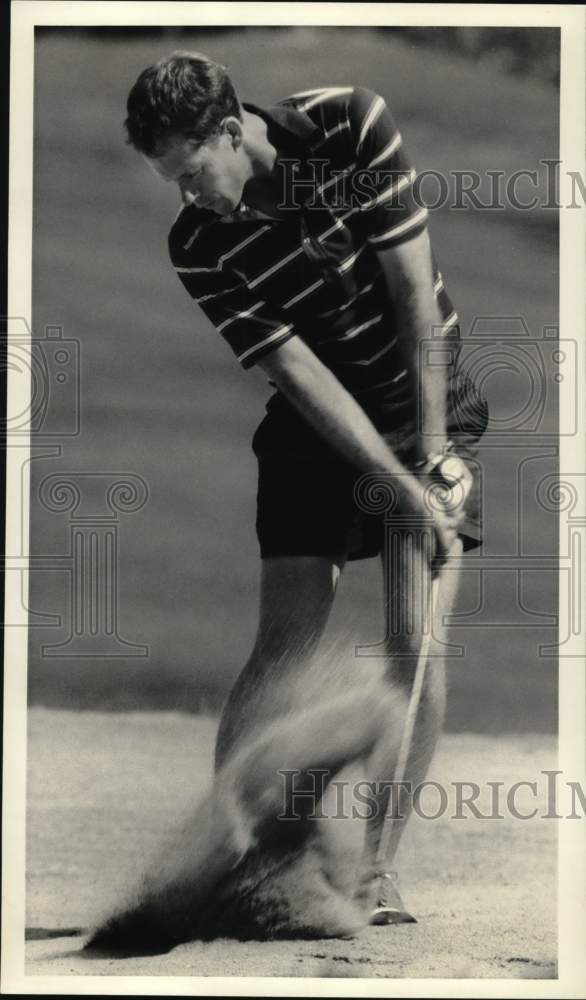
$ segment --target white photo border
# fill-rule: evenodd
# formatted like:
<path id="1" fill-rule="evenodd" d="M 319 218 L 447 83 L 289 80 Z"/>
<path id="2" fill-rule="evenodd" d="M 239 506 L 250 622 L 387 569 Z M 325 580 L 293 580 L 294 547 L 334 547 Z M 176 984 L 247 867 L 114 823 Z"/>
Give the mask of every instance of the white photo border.
<path id="1" fill-rule="evenodd" d="M 568 169 L 585 175 L 585 85 L 584 6 L 504 4 L 286 3 L 31 2 L 20 0 L 11 6 L 10 205 L 9 210 L 9 316 L 31 318 L 34 26 L 233 25 L 383 25 L 560 27 L 561 33 L 560 204 L 570 202 Z M 27 714 L 27 620 L 17 594 L 6 588 L 6 621 L 16 624 L 6 631 L 5 645 L 3 869 L 2 902 L 2 992 L 27 994 L 343 996 L 484 997 L 581 997 L 586 995 L 586 965 L 583 946 L 586 939 L 586 822 L 559 824 L 558 920 L 559 934 L 559 978 L 554 980 L 410 979 L 342 979 L 225 977 L 25 976 L 24 960 L 25 898 L 25 794 Z M 560 337 L 572 337 L 581 347 L 583 363 L 586 351 L 584 296 L 586 268 L 586 210 L 560 211 Z M 584 633 L 574 638 L 574 659 L 559 659 L 559 768 L 576 780 L 584 782 L 586 735 L 585 706 Z M 6 536 L 17 529 L 28 540 L 28 462 L 23 478 L 8 439 Z M 585 475 L 584 379 L 581 383 L 581 433 L 575 438 L 560 437 L 560 469 Z M 9 412 L 24 412 L 29 404 L 22 380 L 8 379 Z M 560 393 L 560 419 L 569 401 Z"/>

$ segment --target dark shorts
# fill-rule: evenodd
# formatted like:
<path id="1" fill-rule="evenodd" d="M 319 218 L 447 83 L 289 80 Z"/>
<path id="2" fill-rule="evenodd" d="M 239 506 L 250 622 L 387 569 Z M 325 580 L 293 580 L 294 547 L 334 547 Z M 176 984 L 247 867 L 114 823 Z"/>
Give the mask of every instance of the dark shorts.
<path id="1" fill-rule="evenodd" d="M 252 446 L 258 461 L 258 483 L 256 528 L 262 557 L 293 555 L 336 556 L 345 553 L 350 561 L 376 556 L 383 550 L 385 535 L 384 513 L 367 512 L 357 505 L 354 491 L 359 474 L 340 457 L 284 399 L 273 397 L 269 404 L 268 411 L 255 433 Z M 482 470 L 475 444 L 486 426 L 487 412 L 477 407 L 473 426 L 463 426 L 461 416 L 448 413 L 448 434 L 451 442 L 450 451 L 462 458 L 472 473 L 473 483 L 464 506 L 464 518 L 460 531 L 466 551 L 482 544 Z M 410 450 L 415 420 L 403 419 L 398 426 L 389 427 L 388 415 L 380 410 L 368 414 L 407 469 L 413 467 L 414 453 Z"/>

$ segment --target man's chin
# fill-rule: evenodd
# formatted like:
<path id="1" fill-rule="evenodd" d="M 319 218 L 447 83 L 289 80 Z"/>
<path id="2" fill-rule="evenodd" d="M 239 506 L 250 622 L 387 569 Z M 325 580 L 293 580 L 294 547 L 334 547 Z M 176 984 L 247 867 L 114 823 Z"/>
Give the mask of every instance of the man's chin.
<path id="1" fill-rule="evenodd" d="M 221 196 L 213 200 L 213 202 L 209 204 L 208 208 L 216 214 L 221 216 L 225 216 L 231 214 L 239 208 L 239 202 L 235 204 L 233 200 L 223 196 Z"/>

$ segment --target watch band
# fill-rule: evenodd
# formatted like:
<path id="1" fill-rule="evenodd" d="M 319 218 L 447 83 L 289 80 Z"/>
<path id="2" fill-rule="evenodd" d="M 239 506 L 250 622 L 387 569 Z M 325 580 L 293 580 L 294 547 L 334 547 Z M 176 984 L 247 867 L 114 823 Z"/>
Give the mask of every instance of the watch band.
<path id="1" fill-rule="evenodd" d="M 466 471 L 465 465 L 458 455 L 451 454 L 448 449 L 454 443 L 448 440 L 445 452 L 437 452 L 429 453 L 426 458 L 418 461 L 414 466 L 417 470 L 429 474 L 437 469 L 438 475 L 447 482 L 456 483 L 462 479 Z"/>
<path id="2" fill-rule="evenodd" d="M 414 468 L 421 470 L 425 470 L 429 471 L 435 467 L 439 462 L 443 460 L 445 456 L 445 451 L 440 452 L 431 452 L 426 455 L 425 458 L 419 460 L 414 463 Z M 446 449 L 453 443 L 450 441 L 446 443 Z"/>

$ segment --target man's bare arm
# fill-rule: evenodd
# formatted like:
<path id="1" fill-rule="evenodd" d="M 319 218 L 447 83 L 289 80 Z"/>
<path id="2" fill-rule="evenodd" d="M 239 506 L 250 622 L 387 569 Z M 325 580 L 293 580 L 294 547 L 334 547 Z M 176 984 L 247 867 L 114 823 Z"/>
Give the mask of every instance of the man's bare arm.
<path id="1" fill-rule="evenodd" d="M 409 506 L 416 505 L 418 510 L 423 508 L 421 484 L 405 468 L 356 401 L 332 373 L 298 336 L 287 341 L 256 362 L 291 403 L 332 447 L 360 472 L 381 472 L 397 477 L 396 487 L 406 498 Z"/>
<path id="2" fill-rule="evenodd" d="M 414 394 L 420 394 L 418 413 L 421 421 L 419 429 L 425 429 L 425 435 L 418 433 L 415 445 L 419 458 L 424 459 L 429 452 L 440 453 L 447 439 L 446 424 L 446 375 L 443 366 L 429 366 L 424 363 L 429 352 L 421 349 L 421 341 L 431 338 L 433 328 L 441 324 L 441 317 L 434 294 L 431 255 L 428 233 L 425 231 L 415 238 L 399 245 L 377 253 L 394 307 L 397 326 L 397 333 L 404 347 L 412 375 Z"/>
<path id="3" fill-rule="evenodd" d="M 348 461 L 362 472 L 382 471 L 393 474 L 405 473 L 404 467 L 396 457 L 357 402 L 300 337 L 289 340 L 259 360 L 258 364 L 286 397 L 303 415 L 310 424 Z"/>
<path id="4" fill-rule="evenodd" d="M 430 512 L 424 498 L 424 487 L 420 480 L 409 472 L 390 448 L 357 402 L 333 374 L 298 336 L 287 341 L 260 359 L 257 363 L 288 400 L 338 453 L 356 468 L 357 472 L 379 472 L 393 476 L 401 509 L 404 514 L 432 514 L 435 526 L 436 547 L 435 558 L 438 564 L 444 562 L 456 536 L 457 526 L 454 520 L 436 510 Z"/>

